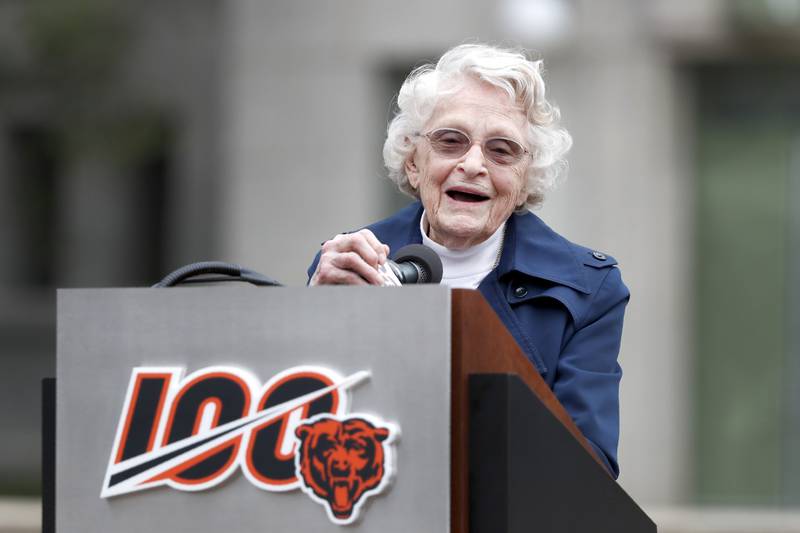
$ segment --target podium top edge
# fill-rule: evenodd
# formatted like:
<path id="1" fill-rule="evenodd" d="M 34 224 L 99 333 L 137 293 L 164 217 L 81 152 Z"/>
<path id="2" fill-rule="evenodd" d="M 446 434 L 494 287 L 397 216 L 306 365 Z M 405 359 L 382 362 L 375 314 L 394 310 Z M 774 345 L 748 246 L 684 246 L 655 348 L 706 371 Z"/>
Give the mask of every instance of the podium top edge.
<path id="1" fill-rule="evenodd" d="M 131 287 L 127 286 L 111 287 L 70 287 L 56 288 L 56 294 L 68 294 L 88 292 L 121 292 L 158 291 L 158 293 L 181 291 L 189 291 L 196 292 L 210 289 L 215 290 L 233 290 L 237 291 L 246 290 L 263 292 L 295 290 L 331 291 L 360 290 L 398 290 L 398 288 L 390 287 L 360 286 L 321 286 L 317 287 L 293 286 L 259 287 L 243 283 L 234 282 L 230 283 L 217 283 L 206 285 L 199 285 L 153 288 L 155 287 Z M 480 292 L 475 289 L 453 288 L 442 285 L 433 285 L 423 284 L 421 285 L 409 285 L 401 288 L 405 290 L 438 290 L 471 293 Z"/>

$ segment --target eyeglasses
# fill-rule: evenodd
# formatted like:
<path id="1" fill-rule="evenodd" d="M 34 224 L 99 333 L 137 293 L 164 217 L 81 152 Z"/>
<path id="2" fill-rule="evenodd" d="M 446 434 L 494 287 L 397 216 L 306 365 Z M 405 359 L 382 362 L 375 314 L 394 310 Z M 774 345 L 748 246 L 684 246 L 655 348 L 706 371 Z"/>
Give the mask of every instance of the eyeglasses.
<path id="1" fill-rule="evenodd" d="M 435 152 L 440 155 L 449 158 L 458 158 L 467 153 L 473 144 L 471 138 L 465 133 L 455 129 L 447 128 L 440 128 L 424 134 L 415 134 L 426 138 Z M 500 137 L 486 139 L 481 146 L 484 156 L 493 163 L 499 166 L 512 166 L 520 162 L 530 152 L 519 143 L 511 139 Z"/>

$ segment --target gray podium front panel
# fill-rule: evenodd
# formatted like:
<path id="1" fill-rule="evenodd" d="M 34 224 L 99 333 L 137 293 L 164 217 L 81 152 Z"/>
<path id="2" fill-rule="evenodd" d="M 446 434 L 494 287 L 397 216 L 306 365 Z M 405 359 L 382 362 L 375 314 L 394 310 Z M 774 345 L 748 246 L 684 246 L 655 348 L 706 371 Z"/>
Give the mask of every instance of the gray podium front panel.
<path id="1" fill-rule="evenodd" d="M 364 532 L 448 532 L 450 515 L 450 292 L 442 287 L 408 287 L 400 289 L 354 288 L 292 288 L 209 287 L 205 288 L 60 290 L 58 300 L 56 525 L 58 533 L 120 532 L 316 532 L 352 530 Z M 247 370 L 264 383 L 282 370 L 299 365 L 325 366 L 345 375 L 368 369 L 372 377 L 349 391 L 350 412 L 374 414 L 401 427 L 401 435 L 394 445 L 396 473 L 390 486 L 381 494 L 368 498 L 357 522 L 343 527 L 330 522 L 323 507 L 302 491 L 270 492 L 257 488 L 238 470 L 216 487 L 194 493 L 164 486 L 102 500 L 100 494 L 132 370 L 139 366 L 184 367 L 186 375 L 204 367 L 226 365 Z"/>

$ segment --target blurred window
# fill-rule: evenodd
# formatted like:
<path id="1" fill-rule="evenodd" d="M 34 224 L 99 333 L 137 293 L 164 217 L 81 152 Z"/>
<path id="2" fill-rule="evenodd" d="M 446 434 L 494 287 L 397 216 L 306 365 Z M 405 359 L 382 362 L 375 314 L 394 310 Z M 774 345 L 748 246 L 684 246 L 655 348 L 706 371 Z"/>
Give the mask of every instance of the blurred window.
<path id="1" fill-rule="evenodd" d="M 698 93 L 696 241 L 696 354 L 695 485 L 697 501 L 712 504 L 799 505 L 800 501 L 800 338 L 798 319 L 800 312 L 800 115 L 800 66 L 762 65 L 733 65 L 697 68 L 696 75 Z"/>
<path id="2" fill-rule="evenodd" d="M 0 270 L 2 277 L 0 285 L 48 285 L 52 283 L 55 255 L 53 230 L 55 214 L 56 177 L 61 170 L 61 162 L 57 154 L 56 136 L 50 128 L 35 124 L 18 124 L 6 131 L 10 171 L 5 179 L 7 196 L 3 201 L 4 206 L 11 214 L 5 232 L 8 247 L 3 255 L 5 264 Z"/>
<path id="3" fill-rule="evenodd" d="M 172 178 L 170 155 L 174 149 L 174 132 L 163 119 L 149 116 L 130 119 L 83 150 L 75 150 L 75 139 L 67 139 L 54 127 L 32 120 L 6 121 L 0 131 L 0 242 L 0 348 L 7 371 L 0 392 L 0 495 L 36 494 L 40 491 L 39 382 L 43 376 L 55 376 L 55 287 L 82 286 L 151 285 L 164 274 L 166 187 Z"/>

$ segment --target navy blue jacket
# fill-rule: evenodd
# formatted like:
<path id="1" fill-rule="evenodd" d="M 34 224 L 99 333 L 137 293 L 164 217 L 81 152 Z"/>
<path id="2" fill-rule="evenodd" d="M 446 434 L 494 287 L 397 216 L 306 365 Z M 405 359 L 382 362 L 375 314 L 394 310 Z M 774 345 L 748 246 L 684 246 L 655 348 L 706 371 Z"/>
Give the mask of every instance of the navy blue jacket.
<path id="1" fill-rule="evenodd" d="M 625 307 L 629 299 L 629 292 L 612 257 L 572 243 L 555 232 L 536 216 L 528 212 L 512 215 L 508 220 L 500 263 L 481 283 L 478 288 L 580 429 L 614 476 L 618 477 L 617 449 L 619 430 L 619 384 L 622 373 L 617 361 Z M 392 216 L 367 227 L 394 252 L 407 244 L 421 243 L 420 220 L 423 209 L 418 201 Z M 318 253 L 308 272 L 310 279 L 320 258 Z"/>

